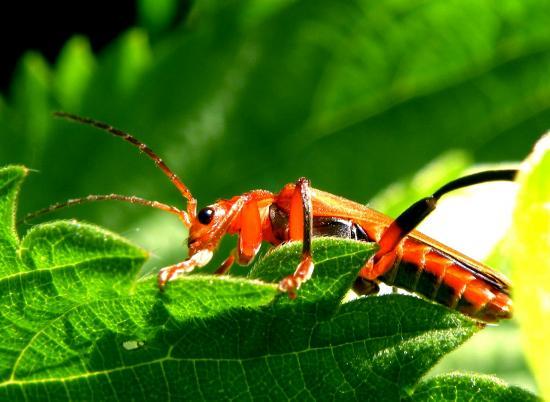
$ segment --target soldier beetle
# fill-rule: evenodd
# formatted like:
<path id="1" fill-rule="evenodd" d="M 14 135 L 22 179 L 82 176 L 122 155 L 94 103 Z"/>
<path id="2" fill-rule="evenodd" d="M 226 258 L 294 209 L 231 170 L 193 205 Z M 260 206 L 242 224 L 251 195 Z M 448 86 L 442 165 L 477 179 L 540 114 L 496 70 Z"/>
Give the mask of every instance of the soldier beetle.
<path id="1" fill-rule="evenodd" d="M 263 190 L 253 190 L 227 200 L 220 200 L 197 211 L 197 202 L 187 187 L 169 167 L 146 145 L 131 135 L 102 122 L 59 111 L 56 116 L 97 128 L 119 137 L 136 147 L 150 158 L 170 180 L 187 202 L 186 211 L 173 206 L 132 196 L 114 195 L 92 195 L 57 204 L 28 215 L 26 220 L 64 207 L 92 201 L 116 200 L 149 206 L 176 215 L 189 230 L 188 243 L 189 255 L 186 260 L 160 270 L 158 276 L 159 287 L 162 291 L 168 282 L 209 262 L 222 237 L 227 234 L 235 234 L 239 237 L 237 246 L 217 270 L 217 274 L 226 273 L 235 262 L 241 265 L 249 265 L 258 252 L 263 240 L 275 246 L 288 241 L 302 241 L 301 260 L 293 274 L 281 279 L 279 289 L 294 298 L 299 287 L 312 276 L 314 268 L 311 252 L 311 240 L 313 236 L 332 236 L 377 243 L 379 247 L 374 256 L 364 263 L 353 289 L 360 294 L 377 293 L 379 281 L 410 291 L 481 321 L 492 322 L 511 317 L 512 307 L 509 282 L 503 275 L 415 230 L 418 225 L 436 206 L 437 202 L 443 195 L 460 188 L 491 181 L 513 181 L 518 170 L 491 170 L 468 175 L 448 183 L 431 195 L 413 204 L 394 220 L 387 216 L 363 205 L 311 187 L 308 179 L 300 178 L 293 184 L 286 184 L 278 194 Z"/>

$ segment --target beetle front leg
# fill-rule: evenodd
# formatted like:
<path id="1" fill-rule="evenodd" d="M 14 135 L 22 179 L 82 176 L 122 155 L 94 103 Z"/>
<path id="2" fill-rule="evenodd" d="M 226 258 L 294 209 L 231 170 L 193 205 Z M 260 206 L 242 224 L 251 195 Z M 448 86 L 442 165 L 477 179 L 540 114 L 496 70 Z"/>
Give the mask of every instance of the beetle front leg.
<path id="1" fill-rule="evenodd" d="M 377 294 L 380 289 L 377 281 L 370 280 L 366 279 L 360 276 L 359 275 L 356 279 L 352 288 L 355 293 L 360 296 L 364 296 L 368 295 Z"/>
<path id="2" fill-rule="evenodd" d="M 176 264 L 163 268 L 159 271 L 158 278 L 158 284 L 161 291 L 163 290 L 167 282 L 175 279 L 179 276 L 191 272 L 196 267 L 201 267 L 207 264 L 211 260 L 213 252 L 207 249 L 206 249 L 200 251 L 196 253 L 191 257 L 186 260 Z"/>
<path id="3" fill-rule="evenodd" d="M 235 256 L 238 250 L 234 249 L 233 249 L 228 257 L 223 262 L 214 272 L 215 275 L 223 275 L 227 273 L 229 271 L 235 260 Z"/>
<path id="4" fill-rule="evenodd" d="M 223 218 L 209 233 L 209 241 L 193 246 L 198 242 L 195 240 L 190 243 L 190 257 L 184 261 L 174 265 L 164 268 L 159 271 L 158 278 L 159 287 L 162 291 L 167 282 L 177 278 L 181 275 L 191 272 L 194 268 L 205 266 L 211 259 L 215 248 L 222 236 L 227 233 L 230 226 L 236 219 L 241 219 L 242 225 L 239 238 L 240 240 L 236 257 L 239 263 L 250 262 L 256 254 L 260 246 L 262 240 L 261 223 L 257 202 L 246 194 L 237 199 Z M 235 260 L 235 254 L 231 254 L 224 262 L 217 273 L 226 273 Z"/>
<path id="5" fill-rule="evenodd" d="M 257 254 L 261 245 L 262 239 L 262 227 L 259 209 L 256 201 L 252 199 L 244 203 L 241 214 L 241 226 L 237 248 L 232 250 L 229 256 L 214 273 L 220 275 L 227 273 L 235 261 L 240 265 L 249 265 Z"/>
<path id="6" fill-rule="evenodd" d="M 279 284 L 279 290 L 288 293 L 291 298 L 296 298 L 296 290 L 300 287 L 302 283 L 311 278 L 314 268 L 311 252 L 312 224 L 312 206 L 310 186 L 309 180 L 305 178 L 300 178 L 297 182 L 291 199 L 289 219 L 289 236 L 291 241 L 303 240 L 301 261 L 298 266 L 293 275 L 285 277 Z"/>

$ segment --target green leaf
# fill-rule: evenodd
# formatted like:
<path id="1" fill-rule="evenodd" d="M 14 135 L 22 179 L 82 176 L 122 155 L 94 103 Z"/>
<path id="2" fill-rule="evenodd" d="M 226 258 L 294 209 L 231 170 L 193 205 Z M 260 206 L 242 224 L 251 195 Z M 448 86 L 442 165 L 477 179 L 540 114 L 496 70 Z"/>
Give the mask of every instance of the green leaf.
<path id="1" fill-rule="evenodd" d="M 311 280 L 304 284 L 295 301 L 277 292 L 277 282 L 295 269 L 300 257 L 301 245 L 294 243 L 277 248 L 255 265 L 248 279 L 192 275 L 170 283 L 164 293 L 158 291 L 155 277 L 135 278 L 146 254 L 120 237 L 97 227 L 73 221 L 58 221 L 33 227 L 20 243 L 13 229 L 16 195 L 26 170 L 20 167 L 0 169 L 0 204 L 2 257 L 0 267 L 0 335 L 5 341 L 0 352 L 0 399 L 18 400 L 39 399 L 45 394 L 52 399 L 132 399 L 137 400 L 164 399 L 176 394 L 189 399 L 257 399 L 267 395 L 274 399 L 399 399 L 412 395 L 417 383 L 442 356 L 457 347 L 479 329 L 472 320 L 438 305 L 404 295 L 362 298 L 341 304 L 364 261 L 374 252 L 372 244 L 346 240 L 314 239 L 313 252 L 316 269 Z"/>
<path id="2" fill-rule="evenodd" d="M 83 95 L 87 89 L 95 68 L 95 60 L 89 42 L 85 38 L 77 36 L 68 41 L 60 53 L 58 59 L 56 69 L 56 77 L 55 81 L 57 97 L 61 107 L 67 110 L 74 110 L 80 107 Z"/>
<path id="3" fill-rule="evenodd" d="M 329 238 L 313 239 L 316 246 L 313 252 L 313 256 L 315 263 L 315 281 L 307 281 L 299 292 L 298 301 L 310 303 L 323 301 L 335 306 L 340 302 L 352 286 L 357 275 L 358 269 L 350 270 L 350 267 L 361 267 L 374 251 L 372 244 L 367 246 L 361 243 Z M 293 273 L 300 261 L 301 246 L 298 242 L 280 246 L 275 251 L 268 254 L 254 266 L 249 275 L 252 278 L 258 278 L 270 282 L 277 282 L 282 278 Z M 296 301 L 290 301 L 284 298 L 282 299 L 296 305 Z"/>
<path id="4" fill-rule="evenodd" d="M 8 275 L 10 267 L 17 267 L 18 261 L 15 248 L 18 242 L 18 238 L 15 229 L 15 211 L 14 206 L 16 202 L 17 191 L 24 177 L 27 173 L 27 169 L 21 166 L 12 166 L 14 167 L 2 168 L 0 171 L 0 275 Z"/>
<path id="5" fill-rule="evenodd" d="M 138 6 L 140 25 L 145 26 L 151 33 L 157 33 L 165 29 L 173 22 L 179 3 L 177 0 L 138 0 Z"/>
<path id="6" fill-rule="evenodd" d="M 550 137 L 547 133 L 537 144 L 534 151 L 524 163 L 518 180 L 520 184 L 512 231 L 514 247 L 512 254 L 514 289 L 514 297 L 518 317 L 520 321 L 524 348 L 543 396 L 550 399 L 550 346 L 547 341 L 550 337 L 550 261 L 549 257 L 550 243 L 550 171 Z"/>
<path id="7" fill-rule="evenodd" d="M 8 141 L 7 151 L 23 147 L 28 164 L 37 164 L 41 162 L 44 150 L 47 144 L 48 134 L 52 124 L 52 120 L 49 116 L 51 85 L 51 71 L 44 58 L 35 52 L 29 52 L 22 59 L 16 69 L 16 77 L 12 85 L 13 103 L 18 113 L 11 117 L 9 128 L 13 129 L 18 132 L 23 132 L 27 134 L 23 139 L 17 134 L 3 133 L 2 138 Z M 9 143 L 14 137 L 18 139 L 17 146 Z"/>
<path id="8" fill-rule="evenodd" d="M 535 401 L 541 401 L 536 396 L 518 387 L 509 386 L 496 378 L 491 376 L 457 373 L 442 375 L 430 379 L 419 384 L 411 399 L 415 401 L 464 401 L 468 400 L 485 401 L 504 401 L 509 402 L 516 401 L 520 402 Z"/>
<path id="9" fill-rule="evenodd" d="M 455 148 L 478 161 L 521 160 L 536 138 L 550 125 L 549 36 L 545 34 L 550 10 L 547 2 L 536 0 L 471 0 L 394 2 L 390 0 L 337 2 L 327 0 L 293 2 L 288 0 L 195 2 L 178 29 L 169 30 L 171 0 L 156 2 L 142 0 L 141 29 L 130 31 L 93 58 L 79 40 L 68 44 L 53 70 L 33 52 L 20 63 L 9 96 L 0 98 L 0 158 L 11 163 L 23 163 L 42 173 L 30 176 L 21 207 L 25 211 L 38 209 L 57 201 L 93 193 L 135 194 L 180 206 L 178 194 L 152 165 L 127 145 L 83 127 L 52 121 L 50 111 L 63 109 L 103 120 L 133 133 L 150 145 L 186 182 L 202 205 L 259 187 L 277 191 L 281 185 L 305 174 L 316 187 L 363 202 L 392 182 L 411 177 L 422 165 Z M 176 219 L 173 224 L 155 211 L 101 204 L 60 212 L 60 217 L 78 217 L 97 222 L 126 235 L 156 252 L 147 272 L 182 258 L 185 233 Z M 405 200 L 390 200 L 392 213 L 399 213 Z M 403 195 L 412 197 L 418 188 L 404 187 Z M 216 258 L 227 256 L 221 249 Z"/>

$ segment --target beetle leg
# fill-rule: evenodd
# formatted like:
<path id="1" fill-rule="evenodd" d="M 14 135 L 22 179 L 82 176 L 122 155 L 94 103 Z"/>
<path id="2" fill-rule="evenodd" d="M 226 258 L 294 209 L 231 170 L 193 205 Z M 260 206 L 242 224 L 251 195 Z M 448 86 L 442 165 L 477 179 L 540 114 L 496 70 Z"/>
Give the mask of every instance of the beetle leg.
<path id="1" fill-rule="evenodd" d="M 241 211 L 241 226 L 237 248 L 233 250 L 229 256 L 214 273 L 220 275 L 227 273 L 230 268 L 235 261 L 240 265 L 249 265 L 252 261 L 258 252 L 262 241 L 262 234 L 261 219 L 258 206 L 256 201 L 251 199 L 244 204 Z"/>
<path id="2" fill-rule="evenodd" d="M 234 249 L 222 264 L 214 272 L 215 275 L 223 275 L 227 273 L 229 271 L 235 260 L 235 256 L 236 250 Z"/>
<path id="3" fill-rule="evenodd" d="M 199 251 L 189 258 L 181 262 L 164 268 L 159 271 L 158 278 L 158 284 L 160 289 L 163 290 L 167 282 L 175 279 L 179 276 L 190 272 L 196 267 L 201 267 L 205 265 L 209 262 L 212 257 L 212 251 L 205 249 Z"/>
<path id="4" fill-rule="evenodd" d="M 293 275 L 285 277 L 279 284 L 279 290 L 287 292 L 291 298 L 295 298 L 297 289 L 306 281 L 311 277 L 314 267 L 311 254 L 312 222 L 312 205 L 310 187 L 310 182 L 305 178 L 301 178 L 297 181 L 291 201 L 289 219 L 289 236 L 291 241 L 302 240 L 303 244 L 301 261 L 298 266 Z"/>
<path id="5" fill-rule="evenodd" d="M 357 294 L 361 296 L 375 294 L 379 292 L 379 284 L 375 281 L 366 279 L 360 276 L 358 276 L 355 281 L 352 290 Z"/>
<path id="6" fill-rule="evenodd" d="M 183 274 L 191 272 L 196 267 L 203 267 L 211 260 L 215 246 L 221 237 L 226 233 L 228 228 L 234 220 L 241 212 L 250 201 L 247 195 L 243 195 L 234 203 L 225 217 L 224 221 L 216 227 L 211 236 L 213 240 L 213 244 L 204 245 L 204 248 L 193 251 L 191 256 L 186 260 L 174 265 L 166 267 L 160 270 L 158 276 L 158 280 L 159 288 L 162 290 L 168 281 L 172 280 Z M 231 266 L 229 257 L 223 264 L 227 264 L 226 271 Z"/>
<path id="7" fill-rule="evenodd" d="M 258 252 L 262 241 L 262 225 L 259 208 L 256 200 L 250 199 L 243 207 L 241 214 L 241 226 L 238 243 L 237 252 L 237 261 L 239 265 L 246 265 L 250 264 Z"/>
<path id="8" fill-rule="evenodd" d="M 427 217 L 436 207 L 437 203 L 442 196 L 457 189 L 486 182 L 495 181 L 513 181 L 518 171 L 515 169 L 499 170 L 484 171 L 465 176 L 447 183 L 436 191 L 432 196 L 424 198 L 414 203 L 396 218 L 383 233 L 378 243 L 380 248 L 375 255 L 368 261 L 362 269 L 360 275 L 368 279 L 373 279 L 383 274 L 393 266 L 396 258 L 395 250 L 399 243 Z"/>

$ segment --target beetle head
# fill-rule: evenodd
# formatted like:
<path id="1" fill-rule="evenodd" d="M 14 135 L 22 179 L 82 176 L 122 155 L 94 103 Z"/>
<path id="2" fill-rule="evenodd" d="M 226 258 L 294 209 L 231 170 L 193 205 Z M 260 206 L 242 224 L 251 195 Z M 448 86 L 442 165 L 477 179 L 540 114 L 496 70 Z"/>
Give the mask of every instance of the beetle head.
<path id="1" fill-rule="evenodd" d="M 212 252 L 217 246 L 223 236 L 227 231 L 231 218 L 228 212 L 230 211 L 232 203 L 230 201 L 222 200 L 216 203 L 203 208 L 198 212 L 192 221 L 189 231 L 188 243 L 189 251 L 189 255 L 192 256 L 203 250 L 209 250 Z"/>

